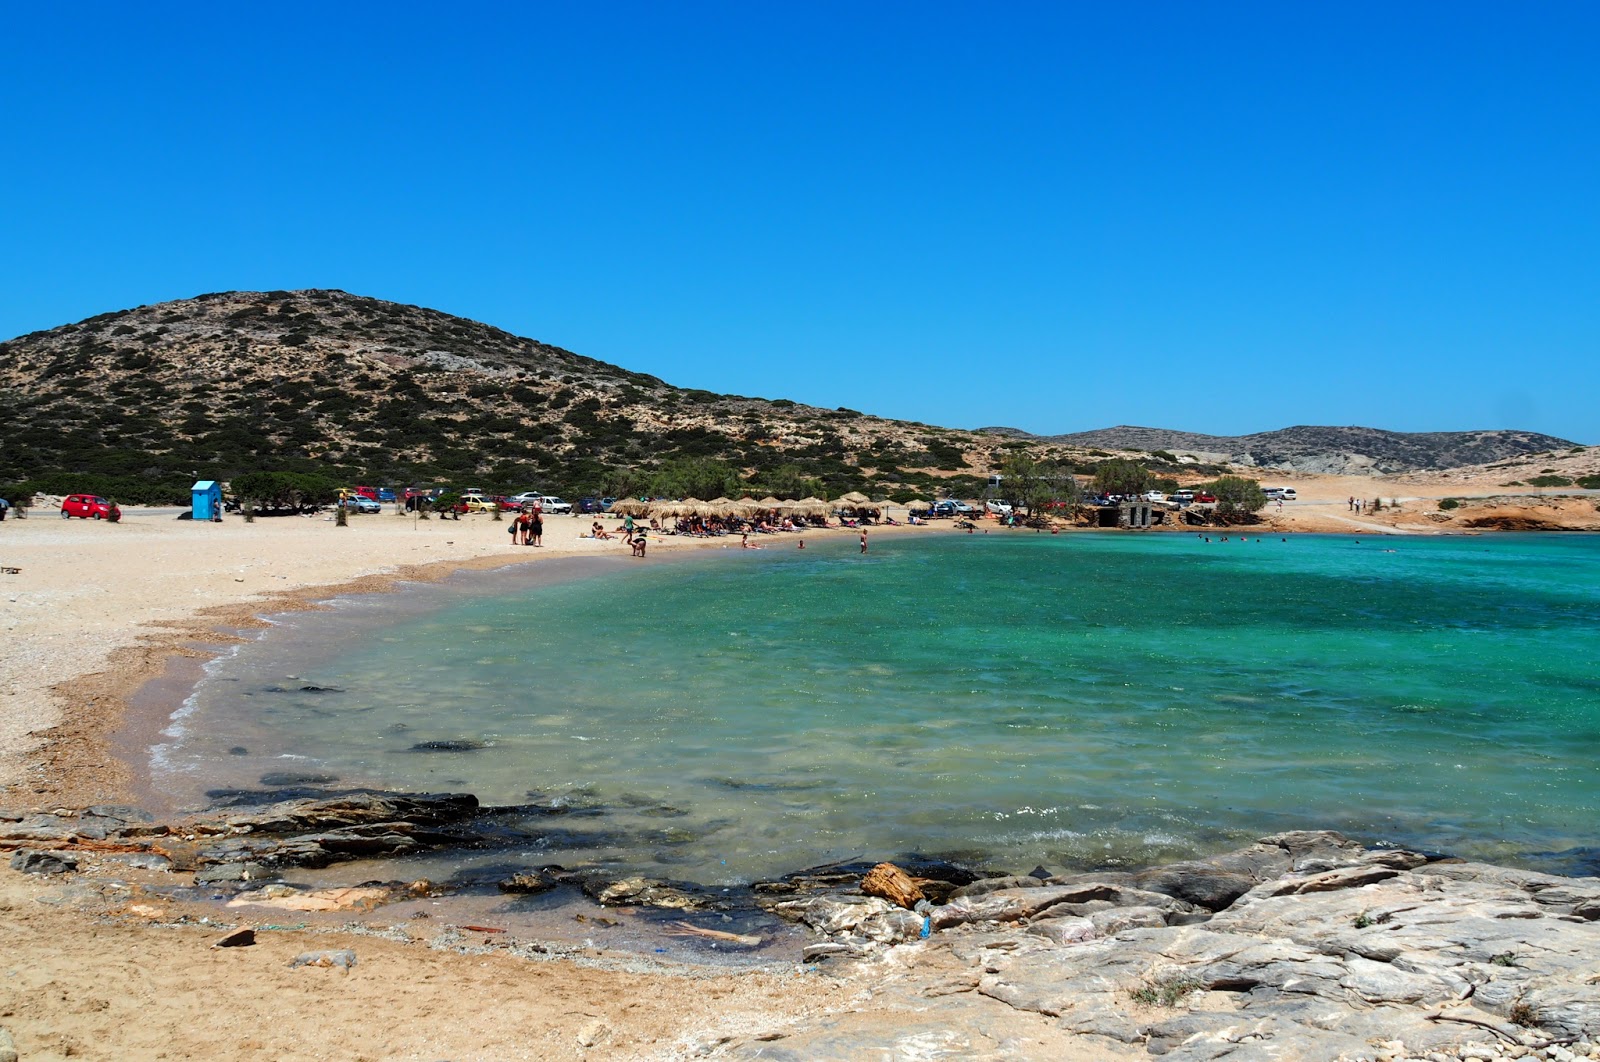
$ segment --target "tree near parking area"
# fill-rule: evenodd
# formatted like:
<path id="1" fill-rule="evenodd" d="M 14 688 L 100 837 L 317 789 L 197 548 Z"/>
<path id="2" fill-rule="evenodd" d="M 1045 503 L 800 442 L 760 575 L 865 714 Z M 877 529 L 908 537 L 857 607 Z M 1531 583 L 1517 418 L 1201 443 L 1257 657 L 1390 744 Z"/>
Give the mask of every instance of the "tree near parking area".
<path id="1" fill-rule="evenodd" d="M 1015 452 L 1006 456 L 1000 467 L 1002 489 L 1005 499 L 1015 508 L 1026 509 L 1030 517 L 1037 517 L 1047 508 L 1060 502 L 1075 507 L 1081 499 L 1081 492 L 1077 481 L 1070 470 L 1053 461 L 1041 461 L 1024 452 Z"/>
<path id="2" fill-rule="evenodd" d="M 1097 490 L 1104 494 L 1137 495 L 1152 489 L 1153 476 L 1146 467 L 1130 459 L 1122 458 L 1111 458 L 1098 463 L 1094 473 L 1094 484 Z"/>
<path id="3" fill-rule="evenodd" d="M 242 499 L 258 503 L 264 510 L 300 512 L 309 507 L 332 503 L 338 495 L 338 487 L 325 477 L 313 474 L 281 472 L 252 472 L 235 477 L 230 484 L 233 493 Z"/>
<path id="4" fill-rule="evenodd" d="M 1256 480 L 1235 476 L 1223 476 L 1202 488 L 1217 497 L 1217 513 L 1226 515 L 1256 513 L 1267 505 L 1267 499 Z"/>

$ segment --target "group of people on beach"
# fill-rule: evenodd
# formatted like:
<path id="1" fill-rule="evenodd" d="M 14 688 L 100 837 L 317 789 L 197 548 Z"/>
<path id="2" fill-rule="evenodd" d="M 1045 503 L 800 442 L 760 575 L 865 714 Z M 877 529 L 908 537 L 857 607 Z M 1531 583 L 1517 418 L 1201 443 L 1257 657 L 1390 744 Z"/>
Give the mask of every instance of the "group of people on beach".
<path id="1" fill-rule="evenodd" d="M 538 547 L 542 546 L 543 524 L 542 512 L 538 506 L 526 506 L 512 521 L 508 531 L 512 538 L 512 544 Z"/>

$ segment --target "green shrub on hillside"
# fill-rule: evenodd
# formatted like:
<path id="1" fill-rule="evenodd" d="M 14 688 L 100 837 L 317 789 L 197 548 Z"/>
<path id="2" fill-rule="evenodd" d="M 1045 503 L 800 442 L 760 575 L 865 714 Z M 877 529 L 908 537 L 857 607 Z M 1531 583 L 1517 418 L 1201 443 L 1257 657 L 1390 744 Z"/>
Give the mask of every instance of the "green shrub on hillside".
<path id="1" fill-rule="evenodd" d="M 1536 487 L 1563 487 L 1572 485 L 1573 480 L 1565 476 L 1550 474 L 1542 474 L 1529 480 L 1528 485 Z"/>
<path id="2" fill-rule="evenodd" d="M 1456 509 L 1460 507 L 1461 503 L 1458 499 L 1452 498 L 1444 498 L 1438 504 L 1439 509 L 1448 511 Z"/>

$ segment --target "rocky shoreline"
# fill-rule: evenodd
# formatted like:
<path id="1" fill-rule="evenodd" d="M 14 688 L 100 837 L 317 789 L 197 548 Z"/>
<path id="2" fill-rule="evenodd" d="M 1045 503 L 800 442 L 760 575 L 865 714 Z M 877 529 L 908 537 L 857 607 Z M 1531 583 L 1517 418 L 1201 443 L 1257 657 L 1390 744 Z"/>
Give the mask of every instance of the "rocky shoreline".
<path id="1" fill-rule="evenodd" d="M 975 1003 L 1048 1019 L 1111 1057 L 1191 1059 L 1566 1059 L 1600 1056 L 1600 879 L 1560 877 L 1391 848 L 1369 848 L 1329 831 L 1274 834 L 1236 852 L 1136 871 L 1000 876 L 933 861 L 817 868 L 739 890 L 608 874 L 600 867 L 538 867 L 502 876 L 494 884 L 507 895 L 576 888 L 602 906 L 661 909 L 684 915 L 754 907 L 810 930 L 801 961 L 836 976 L 864 976 L 879 991 L 917 998 L 950 1029 Z M 10 850 L 12 869 L 69 881 L 86 892 L 116 887 L 135 869 L 157 885 L 203 885 L 233 899 L 272 899 L 292 909 L 376 910 L 403 897 L 445 894 L 460 883 L 370 882 L 340 890 L 303 888 L 280 880 L 293 870 L 433 850 L 512 847 L 532 839 L 526 824 L 539 807 L 483 808 L 472 795 L 292 790 L 234 795 L 225 806 L 164 823 L 123 805 L 0 814 L 0 850 Z M 797 1022 L 777 1037 L 728 1038 L 709 1053 L 764 1059 L 873 1056 L 872 1034 L 832 1015 Z M 762 938 L 685 924 L 738 950 Z"/>

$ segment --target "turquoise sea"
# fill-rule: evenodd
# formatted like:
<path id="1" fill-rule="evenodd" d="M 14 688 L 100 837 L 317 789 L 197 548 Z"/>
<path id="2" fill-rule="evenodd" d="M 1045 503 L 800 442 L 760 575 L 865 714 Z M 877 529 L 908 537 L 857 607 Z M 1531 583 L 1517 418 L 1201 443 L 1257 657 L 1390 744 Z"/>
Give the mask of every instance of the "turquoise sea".
<path id="1" fill-rule="evenodd" d="M 881 539 L 862 557 L 851 541 L 768 541 L 769 548 L 583 566 L 552 583 L 557 564 L 473 574 L 280 618 L 273 630 L 212 665 L 153 758 L 154 780 L 181 802 L 202 803 L 206 789 L 251 786 L 282 772 L 338 777 L 339 784 L 473 792 L 486 802 L 555 808 L 548 841 L 510 857 L 534 863 L 595 861 L 703 884 L 733 884 L 840 859 L 943 856 L 1000 869 L 1127 866 L 1215 851 L 1279 829 L 1336 828 L 1361 838 L 1570 872 L 1596 872 L 1600 839 L 1600 537 L 1542 535 L 1391 538 L 999 533 Z M 480 742 L 466 751 L 417 751 L 426 742 Z"/>

